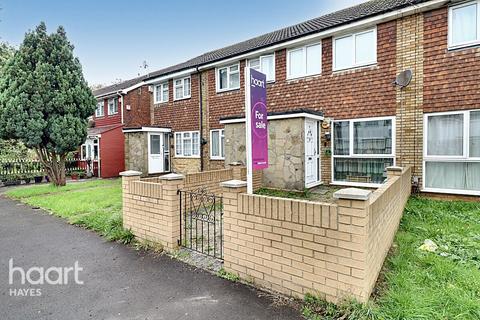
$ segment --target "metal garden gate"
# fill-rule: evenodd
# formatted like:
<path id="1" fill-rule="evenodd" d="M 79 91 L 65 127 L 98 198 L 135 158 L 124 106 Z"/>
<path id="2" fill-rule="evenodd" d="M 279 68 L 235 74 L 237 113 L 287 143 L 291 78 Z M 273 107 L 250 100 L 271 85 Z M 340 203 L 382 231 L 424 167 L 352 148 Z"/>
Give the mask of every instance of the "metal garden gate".
<path id="1" fill-rule="evenodd" d="M 223 197 L 210 193 L 205 189 L 202 188 L 194 191 L 187 191 L 179 190 L 178 193 L 180 197 L 180 236 L 179 245 L 184 247 L 216 258 L 223 259 Z"/>

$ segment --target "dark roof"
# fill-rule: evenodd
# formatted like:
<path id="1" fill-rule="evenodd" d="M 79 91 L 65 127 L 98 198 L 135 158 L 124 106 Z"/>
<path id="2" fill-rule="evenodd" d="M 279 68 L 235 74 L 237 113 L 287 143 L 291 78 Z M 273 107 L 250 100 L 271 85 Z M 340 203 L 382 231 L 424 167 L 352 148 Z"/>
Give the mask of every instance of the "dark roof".
<path id="1" fill-rule="evenodd" d="M 321 111 L 317 111 L 312 109 L 306 108 L 297 108 L 299 109 L 287 110 L 289 111 L 273 112 L 269 112 L 268 111 L 267 116 L 286 115 L 296 114 L 305 113 L 318 116 L 323 116 L 323 112 Z M 244 112 L 243 114 L 231 116 L 221 117 L 220 120 L 232 120 L 243 119 L 245 116 Z"/>
<path id="2" fill-rule="evenodd" d="M 370 17 L 401 9 L 409 6 L 431 1 L 429 0 L 372 0 L 367 2 L 328 14 L 291 26 L 274 31 L 254 38 L 203 54 L 179 64 L 158 70 L 150 73 L 143 78 L 149 79 L 165 75 L 187 69 L 215 62 L 284 42 L 337 27 Z M 143 79 L 137 78 L 128 81 L 140 81 Z M 98 90 L 106 90 L 102 92 L 107 92 L 107 87 Z M 129 85 L 125 85 L 124 88 L 134 84 L 134 82 Z"/>
<path id="3" fill-rule="evenodd" d="M 136 84 L 140 82 L 146 78 L 145 76 L 141 76 L 136 78 L 124 81 L 119 83 L 104 87 L 101 88 L 93 91 L 93 95 L 96 97 L 102 96 L 110 93 L 119 91 L 129 87 Z"/>

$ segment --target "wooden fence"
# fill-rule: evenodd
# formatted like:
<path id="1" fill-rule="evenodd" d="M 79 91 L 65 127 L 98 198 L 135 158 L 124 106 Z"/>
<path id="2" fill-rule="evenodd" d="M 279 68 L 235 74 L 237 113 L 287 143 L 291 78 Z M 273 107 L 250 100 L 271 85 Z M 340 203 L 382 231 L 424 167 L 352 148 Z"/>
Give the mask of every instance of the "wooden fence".
<path id="1" fill-rule="evenodd" d="M 0 180 L 9 179 L 22 179 L 37 176 L 45 176 L 45 171 L 40 161 L 36 160 L 24 159 L 0 159 Z M 66 171 L 67 175 L 75 171 L 85 171 L 87 168 L 87 164 L 83 161 L 78 158 L 71 158 L 66 160 Z"/>

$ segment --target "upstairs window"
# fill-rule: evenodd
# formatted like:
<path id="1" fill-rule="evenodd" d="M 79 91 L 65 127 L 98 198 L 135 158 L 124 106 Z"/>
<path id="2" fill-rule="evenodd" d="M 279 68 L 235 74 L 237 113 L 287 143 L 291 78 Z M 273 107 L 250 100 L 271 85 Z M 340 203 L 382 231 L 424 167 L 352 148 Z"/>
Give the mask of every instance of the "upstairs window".
<path id="1" fill-rule="evenodd" d="M 224 131 L 223 129 L 219 129 L 217 130 L 211 130 L 210 133 L 210 153 L 211 159 L 219 159 L 223 160 L 225 156 L 224 151 Z"/>
<path id="2" fill-rule="evenodd" d="M 274 82 L 275 80 L 275 56 L 276 55 L 272 54 L 270 55 L 260 56 L 259 58 L 251 59 L 249 61 L 249 67 L 265 74 L 266 74 L 266 78 L 267 82 Z"/>
<path id="3" fill-rule="evenodd" d="M 177 100 L 186 99 L 191 97 L 191 78 L 189 77 L 184 77 L 186 78 L 179 79 L 175 79 L 174 82 L 174 100 Z"/>
<path id="4" fill-rule="evenodd" d="M 321 73 L 321 61 L 322 57 L 321 52 L 321 44 L 319 43 L 305 46 L 298 48 L 292 49 L 287 52 L 287 79 L 291 79 L 319 74 Z"/>
<path id="5" fill-rule="evenodd" d="M 369 65 L 376 63 L 377 40 L 376 29 L 372 29 L 370 30 L 356 33 L 334 38 L 333 43 L 333 71 L 341 70 Z"/>
<path id="6" fill-rule="evenodd" d="M 471 1 L 459 5 L 450 7 L 449 12 L 449 47 L 455 47 L 466 46 L 479 43 L 480 41 L 480 1 Z"/>
<path id="7" fill-rule="evenodd" d="M 113 115 L 118 113 L 118 98 L 113 98 L 108 100 L 108 115 Z"/>
<path id="8" fill-rule="evenodd" d="M 219 68 L 217 70 L 216 80 L 217 84 L 217 92 L 238 89 L 240 88 L 240 67 L 238 63 L 236 64 Z"/>
<path id="9" fill-rule="evenodd" d="M 199 135 L 199 131 L 189 131 L 187 132 L 179 132 L 175 133 L 175 155 L 178 157 L 199 157 L 200 144 Z"/>
<path id="10" fill-rule="evenodd" d="M 168 102 L 169 94 L 169 89 L 168 82 L 166 82 L 154 86 L 154 102 L 155 104 Z"/>
<path id="11" fill-rule="evenodd" d="M 104 116 L 104 104 L 103 99 L 102 101 L 98 101 L 96 106 L 95 115 L 96 117 L 100 117 Z"/>

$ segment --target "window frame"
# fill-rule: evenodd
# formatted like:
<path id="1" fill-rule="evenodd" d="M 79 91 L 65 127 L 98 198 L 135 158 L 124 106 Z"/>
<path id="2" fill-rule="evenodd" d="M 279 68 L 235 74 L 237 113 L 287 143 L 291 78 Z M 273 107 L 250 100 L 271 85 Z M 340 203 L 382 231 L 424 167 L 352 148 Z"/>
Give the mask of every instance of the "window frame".
<path id="1" fill-rule="evenodd" d="M 274 51 L 273 53 L 269 54 L 262 55 L 257 57 L 248 59 L 248 60 L 247 64 L 249 68 L 251 68 L 250 64 L 252 60 L 259 60 L 259 64 L 260 70 L 258 71 L 262 72 L 262 58 L 272 57 L 273 59 L 273 79 L 267 79 L 267 83 L 274 83 L 276 80 L 276 56 Z"/>
<path id="2" fill-rule="evenodd" d="M 363 30 L 337 36 L 333 37 L 332 42 L 332 71 L 334 72 L 347 70 L 361 68 L 371 66 L 377 64 L 378 54 L 378 46 L 377 29 L 377 25 L 373 28 L 365 29 Z M 373 31 L 375 41 L 375 45 L 374 60 L 369 62 L 358 63 L 354 60 L 356 60 L 356 36 L 371 32 Z M 348 37 L 353 37 L 353 47 L 351 51 L 353 55 L 352 60 L 352 65 L 348 67 L 337 68 L 336 65 L 336 58 L 335 60 L 336 52 L 336 40 L 346 38 Z"/>
<path id="3" fill-rule="evenodd" d="M 286 55 L 286 61 L 287 59 L 286 68 L 286 79 L 289 80 L 303 78 L 312 76 L 321 75 L 323 70 L 322 60 L 323 56 L 322 47 L 322 42 L 321 40 L 318 42 L 310 43 L 305 45 L 288 49 Z M 315 45 L 320 45 L 320 71 L 317 73 L 307 73 L 307 48 L 313 46 L 317 46 Z M 290 52 L 297 51 L 302 49 L 303 61 L 303 73 L 300 75 L 296 75 L 294 76 L 290 74 L 290 63 L 291 65 L 290 56 Z"/>
<path id="4" fill-rule="evenodd" d="M 225 158 L 226 157 L 221 155 L 224 154 L 225 146 L 225 145 L 221 143 L 222 139 L 221 139 L 223 136 L 224 140 L 222 141 L 225 141 L 225 136 L 224 129 L 214 129 L 210 130 L 210 159 L 215 160 L 224 160 Z M 213 145 L 212 140 L 213 142 L 212 135 L 213 137 L 213 132 L 219 132 L 219 146 L 218 144 L 219 155 L 217 156 L 213 156 Z"/>
<path id="5" fill-rule="evenodd" d="M 165 103 L 169 101 L 169 83 L 170 82 L 166 81 L 154 85 L 154 93 L 153 91 L 154 99 L 154 104 L 156 104 Z M 167 95 L 166 100 L 163 100 L 163 92 L 165 85 L 167 89 Z M 158 87 L 160 87 L 160 100 L 157 100 Z"/>
<path id="6" fill-rule="evenodd" d="M 108 114 L 109 116 L 118 114 L 119 112 L 119 101 L 118 97 L 114 97 L 116 98 L 112 98 L 108 99 Z M 112 100 L 114 104 L 112 105 L 116 106 L 116 110 L 113 112 L 110 108 L 110 103 Z"/>
<path id="7" fill-rule="evenodd" d="M 241 73 L 240 62 L 237 62 L 232 64 L 222 66 L 215 69 L 215 70 L 216 92 L 219 93 L 228 91 L 239 90 L 241 86 Z M 230 87 L 230 77 L 231 73 L 230 72 L 230 68 L 234 66 L 238 66 L 239 82 L 238 87 Z M 228 87 L 223 89 L 220 88 L 220 80 L 219 71 L 223 69 L 227 69 L 227 81 Z"/>
<path id="8" fill-rule="evenodd" d="M 173 91 L 174 101 L 189 99 L 191 98 L 191 77 L 189 74 L 189 76 L 178 78 L 173 79 Z M 177 94 L 176 90 L 177 88 L 176 81 L 179 81 L 177 80 L 181 80 L 182 84 L 181 83 L 182 91 L 182 97 L 177 97 Z M 189 79 L 189 84 L 190 86 L 189 91 L 189 95 L 185 95 L 185 80 L 188 79 Z"/>
<path id="9" fill-rule="evenodd" d="M 198 131 L 178 131 L 174 133 L 174 157 L 177 158 L 200 158 L 200 143 L 201 145 L 200 136 L 200 132 Z M 185 150 L 184 146 L 185 134 L 189 134 L 190 136 L 191 144 L 191 155 L 185 155 Z M 198 154 L 194 154 L 193 151 L 194 150 L 193 145 L 193 140 L 194 142 L 193 135 L 194 133 L 198 134 L 198 143 L 197 148 Z M 181 154 L 178 154 L 177 144 L 178 140 L 177 135 L 181 135 Z"/>
<path id="10" fill-rule="evenodd" d="M 480 162 L 480 157 L 470 157 L 470 114 L 473 112 L 480 112 L 480 109 L 468 109 L 470 110 L 465 110 L 441 112 L 429 113 L 424 114 L 424 119 L 423 131 L 424 129 L 423 142 L 422 181 L 422 191 L 429 192 L 454 194 L 471 195 L 480 195 L 480 191 L 470 190 L 451 189 L 426 187 L 426 166 L 427 162 L 446 162 L 455 163 Z M 453 115 L 455 114 L 463 114 L 463 154 L 460 156 L 448 156 L 428 155 L 428 118 L 436 116 L 449 115 Z"/>
<path id="11" fill-rule="evenodd" d="M 335 180 L 334 167 L 334 160 L 337 158 L 366 159 L 373 159 L 392 158 L 394 167 L 396 164 L 396 116 L 386 116 L 384 117 L 377 117 L 363 118 L 347 119 L 333 120 L 331 126 L 331 148 L 332 152 L 331 161 L 331 184 L 349 186 L 370 187 L 377 188 L 383 185 L 382 183 L 364 183 L 360 182 L 338 181 Z M 379 121 L 383 120 L 391 120 L 392 126 L 391 131 L 392 129 L 392 152 L 389 154 L 358 154 L 354 153 L 354 123 L 360 122 Z M 335 155 L 334 151 L 335 147 L 334 145 L 335 141 L 334 136 L 335 132 L 334 128 L 334 124 L 340 122 L 349 122 L 349 155 Z"/>
<path id="12" fill-rule="evenodd" d="M 97 101 L 97 106 L 95 110 L 95 116 L 96 118 L 100 118 L 105 116 L 105 105 L 104 100 L 100 101 Z M 101 114 L 99 114 L 98 110 L 101 110 Z M 101 108 L 98 108 L 98 107 L 101 103 Z"/>
<path id="13" fill-rule="evenodd" d="M 480 0 L 473 0 L 475 1 L 470 1 L 462 3 L 455 5 L 449 6 L 448 13 L 448 34 L 447 38 L 448 44 L 448 49 L 450 50 L 455 49 L 472 46 L 480 44 Z M 476 3 L 477 7 L 477 40 L 469 41 L 461 43 L 454 44 L 452 39 L 453 35 L 452 29 L 453 27 L 453 10 L 471 5 Z"/>

